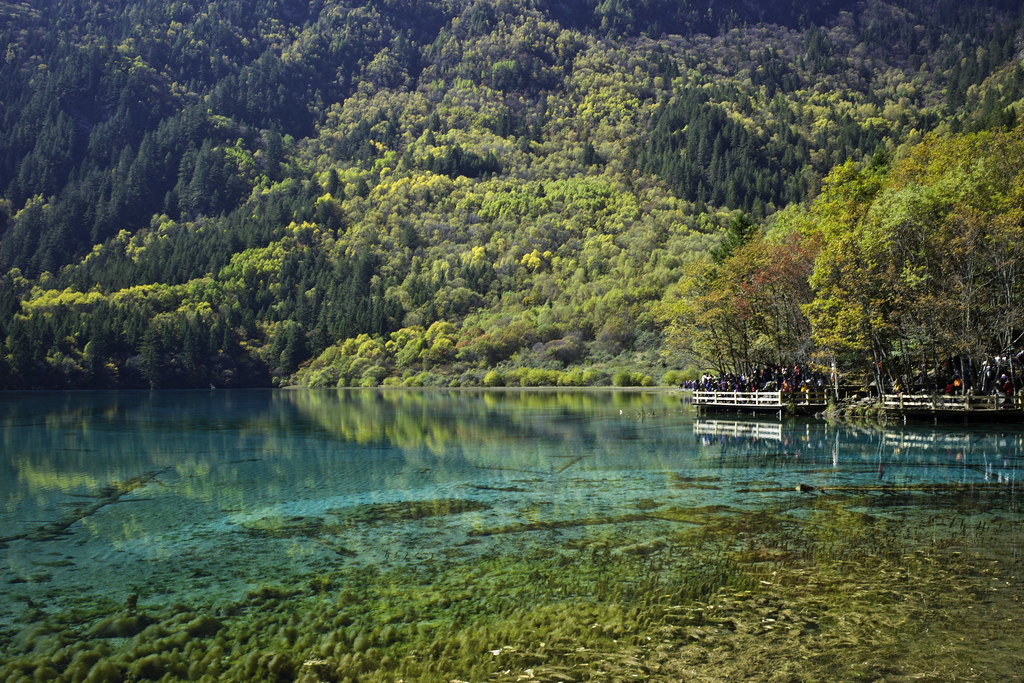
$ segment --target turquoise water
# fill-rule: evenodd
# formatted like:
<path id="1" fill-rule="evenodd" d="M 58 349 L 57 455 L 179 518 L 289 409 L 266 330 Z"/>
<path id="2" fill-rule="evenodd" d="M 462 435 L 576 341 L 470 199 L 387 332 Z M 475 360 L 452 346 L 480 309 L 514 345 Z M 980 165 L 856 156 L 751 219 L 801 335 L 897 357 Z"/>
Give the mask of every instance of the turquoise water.
<path id="1" fill-rule="evenodd" d="M 665 394 L 364 390 L 0 395 L 0 674 L 102 680 L 122 678 L 368 680 L 580 680 L 636 677 L 661 680 L 766 677 L 873 679 L 958 676 L 993 680 L 1016 672 L 1019 626 L 1023 430 L 838 427 L 821 422 L 697 418 L 677 397 Z"/>

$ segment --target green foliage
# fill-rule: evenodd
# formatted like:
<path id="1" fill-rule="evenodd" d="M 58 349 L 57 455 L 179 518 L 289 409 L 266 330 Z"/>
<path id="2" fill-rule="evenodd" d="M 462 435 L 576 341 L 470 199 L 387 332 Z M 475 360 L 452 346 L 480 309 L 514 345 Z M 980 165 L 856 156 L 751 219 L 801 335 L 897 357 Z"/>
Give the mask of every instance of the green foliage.
<path id="1" fill-rule="evenodd" d="M 1024 70 L 1012 60 L 1020 17 L 1008 3 L 899 0 L 848 22 L 850 2 L 803 3 L 787 0 L 760 7 L 681 1 L 457 2 L 420 1 L 292 3 L 242 2 L 104 4 L 71 0 L 42 10 L 8 12 L 0 93 L 0 383 L 0 387 L 201 387 L 302 383 L 316 386 L 492 384 L 569 386 L 610 384 L 621 369 L 633 386 L 663 373 L 663 347 L 674 363 L 741 363 L 809 355 L 809 318 L 819 347 L 855 358 L 878 346 L 877 334 L 907 335 L 908 321 L 880 305 L 881 283 L 896 286 L 921 326 L 926 293 L 971 303 L 941 309 L 949 316 L 992 312 L 953 268 L 936 268 L 887 237 L 895 232 L 939 230 L 950 247 L 969 254 L 1013 233 L 1012 200 L 999 209 L 950 195 L 951 176 L 924 193 L 883 180 L 930 131 L 1012 129 L 1024 98 Z M 859 266 L 863 258 L 873 283 L 853 284 L 842 270 Z M 800 278 L 820 244 L 824 245 L 810 289 Z M 1000 316 L 1014 315 L 1009 296 L 999 295 Z M 981 188 L 980 170 L 963 187 Z M 1006 264 L 983 271 L 1006 278 Z"/>
<path id="2" fill-rule="evenodd" d="M 890 170 L 838 168 L 830 187 L 811 207 L 825 240 L 810 280 L 816 296 L 806 308 L 815 340 L 823 352 L 871 368 L 912 387 L 921 380 L 920 368 L 947 356 L 978 365 L 986 358 L 1008 354 L 1018 343 L 1024 311 L 1024 285 L 1018 275 L 1024 263 L 1024 191 L 1024 127 L 1013 130 L 944 138 L 931 136 L 895 163 Z"/>
<path id="3" fill-rule="evenodd" d="M 748 371 L 767 364 L 779 365 L 811 361 L 810 327 L 802 306 L 811 304 L 812 295 L 808 281 L 818 250 L 818 237 L 793 233 L 775 244 L 759 233 L 749 237 L 746 243 L 734 249 L 718 264 L 710 258 L 692 263 L 683 278 L 668 291 L 656 310 L 668 333 L 667 344 L 701 367 L 713 367 L 721 371 L 731 370 Z"/>
<path id="4" fill-rule="evenodd" d="M 653 386 L 654 382 L 650 376 L 637 372 L 632 372 L 625 370 L 620 370 L 613 375 L 612 380 L 612 385 L 618 387 L 644 387 Z"/>
<path id="5" fill-rule="evenodd" d="M 697 370 L 684 371 L 672 369 L 665 372 L 660 379 L 660 384 L 664 386 L 677 386 L 687 381 L 698 379 L 700 374 Z"/>

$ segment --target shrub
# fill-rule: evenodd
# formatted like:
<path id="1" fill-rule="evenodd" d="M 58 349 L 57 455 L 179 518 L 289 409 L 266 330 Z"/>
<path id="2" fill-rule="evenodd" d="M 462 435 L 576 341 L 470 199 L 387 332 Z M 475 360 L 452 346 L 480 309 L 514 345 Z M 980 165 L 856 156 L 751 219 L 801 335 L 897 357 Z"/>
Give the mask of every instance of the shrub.
<path id="1" fill-rule="evenodd" d="M 561 373 L 557 371 L 540 368 L 533 368 L 528 370 L 521 376 L 520 381 L 523 386 L 554 386 L 558 384 L 558 380 Z"/>
<path id="2" fill-rule="evenodd" d="M 495 370 L 491 370 L 483 377 L 483 385 L 487 387 L 500 387 L 505 385 L 505 379 L 503 375 Z"/>
<path id="3" fill-rule="evenodd" d="M 681 381 L 699 380 L 702 374 L 703 374 L 701 370 L 691 367 L 681 372 L 680 382 Z"/>
<path id="4" fill-rule="evenodd" d="M 382 380 L 386 376 L 387 372 L 386 369 L 379 365 L 375 365 L 365 370 L 360 381 L 360 386 L 365 387 L 372 387 L 379 386 Z"/>
<path id="5" fill-rule="evenodd" d="M 307 377 L 306 382 L 307 386 L 317 388 L 336 386 L 339 378 L 339 374 L 336 367 L 330 366 L 328 367 L 320 368 L 310 371 Z"/>
<path id="6" fill-rule="evenodd" d="M 632 382 L 631 373 L 625 370 L 620 370 L 613 375 L 612 384 L 617 387 L 624 387 L 633 386 Z"/>
<path id="7" fill-rule="evenodd" d="M 422 372 L 407 378 L 403 381 L 402 385 L 406 387 L 421 387 L 425 386 L 426 372 Z"/>
<path id="8" fill-rule="evenodd" d="M 660 384 L 668 386 L 676 386 L 685 381 L 684 373 L 678 370 L 673 369 L 663 373 Z"/>
<path id="9" fill-rule="evenodd" d="M 613 375 L 612 382 L 615 387 L 648 387 L 654 385 L 653 379 L 648 375 L 638 372 L 631 372 L 624 370 L 620 370 Z"/>
<path id="10" fill-rule="evenodd" d="M 581 369 L 577 368 L 561 374 L 558 379 L 558 386 L 582 386 L 585 384 L 584 379 L 584 373 Z"/>

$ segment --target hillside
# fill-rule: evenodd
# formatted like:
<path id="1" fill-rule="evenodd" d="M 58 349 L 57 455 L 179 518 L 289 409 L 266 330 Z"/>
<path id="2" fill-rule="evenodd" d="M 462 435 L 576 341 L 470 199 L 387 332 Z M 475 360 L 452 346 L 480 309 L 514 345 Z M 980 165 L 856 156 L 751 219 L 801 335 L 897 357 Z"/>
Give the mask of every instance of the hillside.
<path id="1" fill-rule="evenodd" d="M 60 4 L 1 3 L 0 18 L 6 52 L 0 71 L 0 323 L 0 387 L 141 387 L 423 384 L 600 384 L 659 380 L 667 370 L 710 362 L 693 344 L 666 343 L 685 326 L 668 311 L 699 263 L 727 261 L 738 235 L 788 231 L 845 169 L 883 169 L 933 140 L 1015 127 L 1024 94 L 1019 48 L 1024 21 L 1017 2 L 832 1 L 808 9 L 796 0 L 727 2 L 483 0 L 285 1 L 100 3 L 74 0 Z M 817 351 L 810 342 L 785 349 L 786 358 L 809 361 Z"/>

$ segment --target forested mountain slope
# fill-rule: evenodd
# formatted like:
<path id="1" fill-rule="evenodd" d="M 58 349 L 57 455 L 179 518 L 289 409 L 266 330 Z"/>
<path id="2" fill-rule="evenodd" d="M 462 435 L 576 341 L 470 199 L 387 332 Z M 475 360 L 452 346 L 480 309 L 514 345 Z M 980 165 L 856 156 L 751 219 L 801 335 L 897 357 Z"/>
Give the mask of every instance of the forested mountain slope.
<path id="1" fill-rule="evenodd" d="M 92 0 L 0 4 L 5 54 L 0 70 L 0 380 L 1 387 L 232 386 L 298 382 L 318 385 L 544 383 L 636 382 L 687 361 L 665 356 L 664 298 L 709 252 L 727 256 L 729 239 L 817 197 L 830 170 L 843 163 L 886 165 L 932 134 L 949 135 L 1015 126 L 1024 93 L 1020 8 L 1009 0 L 972 3 L 914 0 L 731 2 L 480 0 L 281 1 L 98 3 Z"/>

